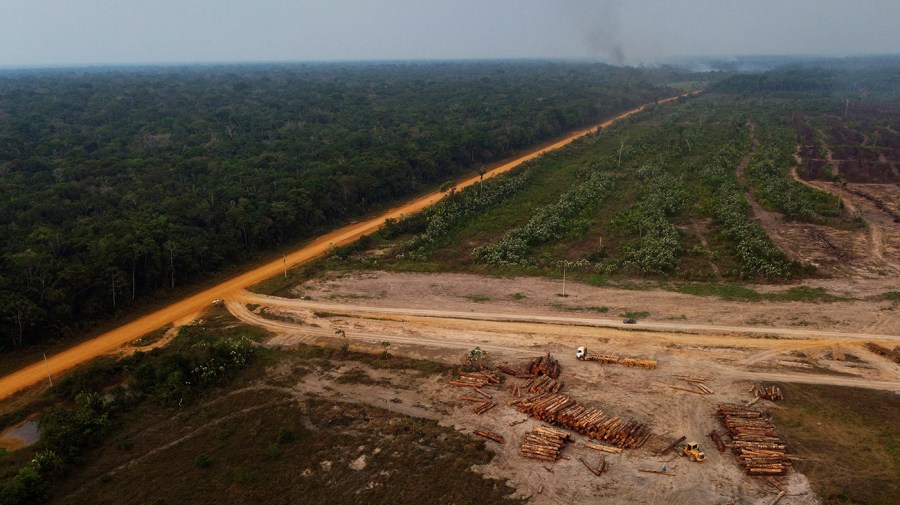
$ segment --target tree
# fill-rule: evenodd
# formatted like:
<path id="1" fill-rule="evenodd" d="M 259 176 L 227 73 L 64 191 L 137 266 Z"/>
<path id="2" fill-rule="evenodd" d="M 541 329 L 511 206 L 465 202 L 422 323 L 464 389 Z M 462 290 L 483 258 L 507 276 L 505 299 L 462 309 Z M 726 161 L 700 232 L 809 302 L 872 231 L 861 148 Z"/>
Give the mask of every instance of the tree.
<path id="1" fill-rule="evenodd" d="M 40 322 L 45 312 L 29 299 L 19 294 L 6 291 L 0 294 L 0 312 L 4 320 L 15 325 L 15 329 L 10 334 L 11 342 L 14 348 L 21 347 L 24 341 L 25 332 L 26 328 L 35 326 Z"/>
<path id="2" fill-rule="evenodd" d="M 487 356 L 487 351 L 483 350 L 479 347 L 475 347 L 468 352 L 464 358 L 464 363 L 468 368 L 480 370 L 483 369 Z"/>

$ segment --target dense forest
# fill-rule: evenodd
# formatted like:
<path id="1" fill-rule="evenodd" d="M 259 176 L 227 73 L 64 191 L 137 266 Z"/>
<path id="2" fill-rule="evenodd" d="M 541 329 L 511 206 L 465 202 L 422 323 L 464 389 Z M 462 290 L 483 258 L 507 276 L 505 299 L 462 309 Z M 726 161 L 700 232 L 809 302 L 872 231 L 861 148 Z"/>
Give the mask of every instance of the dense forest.
<path id="1" fill-rule="evenodd" d="M 73 334 L 99 318 L 116 316 L 140 303 L 278 245 L 294 241 L 440 183 L 558 135 L 636 105 L 673 94 L 663 83 L 679 79 L 677 72 L 619 68 L 596 64 L 512 62 L 508 63 L 402 63 L 33 70 L 0 72 L 0 338 L 5 349 Z"/>

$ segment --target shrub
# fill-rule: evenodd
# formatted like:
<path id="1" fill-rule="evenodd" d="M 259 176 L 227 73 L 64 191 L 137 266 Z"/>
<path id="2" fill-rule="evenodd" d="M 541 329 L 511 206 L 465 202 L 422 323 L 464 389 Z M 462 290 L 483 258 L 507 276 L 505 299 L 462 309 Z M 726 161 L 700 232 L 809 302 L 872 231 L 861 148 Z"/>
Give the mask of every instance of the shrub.
<path id="1" fill-rule="evenodd" d="M 208 455 L 204 454 L 200 454 L 194 457 L 194 463 L 196 467 L 203 468 L 209 468 L 212 464 L 212 459 Z"/>

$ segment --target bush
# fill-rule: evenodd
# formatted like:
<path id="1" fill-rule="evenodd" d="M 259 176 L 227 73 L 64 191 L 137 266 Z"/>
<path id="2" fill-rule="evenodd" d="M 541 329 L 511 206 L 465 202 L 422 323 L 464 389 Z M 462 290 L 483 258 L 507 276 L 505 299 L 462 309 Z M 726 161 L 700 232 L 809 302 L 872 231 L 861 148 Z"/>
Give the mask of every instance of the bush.
<path id="1" fill-rule="evenodd" d="M 294 442 L 296 439 L 295 434 L 289 429 L 282 427 L 279 431 L 277 438 L 277 442 L 280 444 L 286 444 Z"/>
<path id="2" fill-rule="evenodd" d="M 200 454 L 194 457 L 194 463 L 196 467 L 203 468 L 209 468 L 212 464 L 212 459 L 208 455 L 204 454 Z"/>

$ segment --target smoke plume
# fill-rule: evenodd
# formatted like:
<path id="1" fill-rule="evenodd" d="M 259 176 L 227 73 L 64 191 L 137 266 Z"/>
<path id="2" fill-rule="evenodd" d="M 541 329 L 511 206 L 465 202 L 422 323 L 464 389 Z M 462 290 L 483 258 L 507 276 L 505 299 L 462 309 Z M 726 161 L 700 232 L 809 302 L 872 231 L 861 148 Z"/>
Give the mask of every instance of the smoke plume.
<path id="1" fill-rule="evenodd" d="M 600 59 L 605 59 L 616 65 L 622 65 L 628 62 L 624 48 L 620 38 L 620 11 L 622 4 L 622 0 L 561 0 L 561 7 L 572 20 L 573 24 L 583 39 L 591 56 Z"/>

